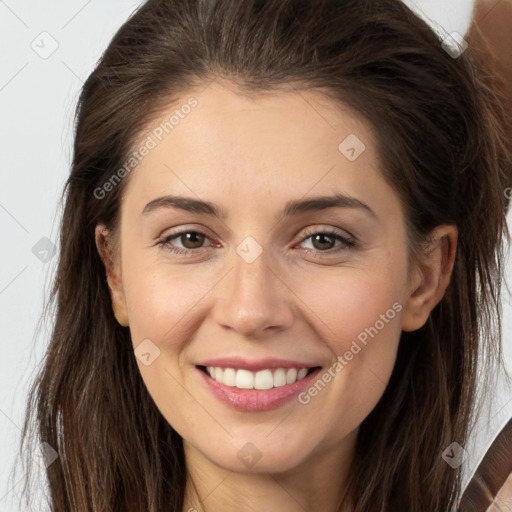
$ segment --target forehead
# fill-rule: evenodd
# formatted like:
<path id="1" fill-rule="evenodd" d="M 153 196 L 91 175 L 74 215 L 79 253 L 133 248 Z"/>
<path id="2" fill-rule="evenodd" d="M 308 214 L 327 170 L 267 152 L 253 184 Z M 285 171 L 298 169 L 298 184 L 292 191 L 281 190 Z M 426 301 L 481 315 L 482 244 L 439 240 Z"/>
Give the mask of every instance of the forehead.
<path id="1" fill-rule="evenodd" d="M 281 154 L 289 158 L 293 153 L 298 154 L 305 143 L 309 152 L 316 147 L 321 151 L 326 148 L 337 150 L 340 137 L 352 133 L 357 134 L 371 145 L 374 136 L 371 124 L 355 110 L 343 103 L 334 101 L 319 90 L 300 90 L 289 87 L 285 90 L 248 93 L 241 91 L 232 83 L 214 81 L 204 87 L 197 87 L 182 94 L 155 119 L 146 126 L 140 138 L 153 133 L 160 145 L 163 139 L 173 139 L 187 145 L 184 149 L 202 150 L 193 155 L 199 157 L 207 150 L 213 152 L 222 148 L 222 154 L 228 156 L 230 147 L 234 154 L 240 146 L 244 148 L 244 154 L 257 154 L 260 161 L 266 157 L 264 151 L 270 151 L 272 155 Z M 301 144 L 293 144 L 294 138 Z M 286 146 L 280 142 L 292 142 Z"/>
<path id="2" fill-rule="evenodd" d="M 146 202 L 165 192 L 192 195 L 218 203 L 233 202 L 238 198 L 240 209 L 261 207 L 263 198 L 269 208 L 273 200 L 288 200 L 311 193 L 315 195 L 343 191 L 353 196 L 366 195 L 366 201 L 381 198 L 386 186 L 381 177 L 374 130 L 371 124 L 354 110 L 344 104 L 335 102 L 320 92 L 292 90 L 247 95 L 242 93 L 233 85 L 214 81 L 208 85 L 186 91 L 147 125 L 134 146 L 134 151 L 151 139 L 151 148 L 140 161 L 130 177 L 129 196 L 137 195 Z"/>

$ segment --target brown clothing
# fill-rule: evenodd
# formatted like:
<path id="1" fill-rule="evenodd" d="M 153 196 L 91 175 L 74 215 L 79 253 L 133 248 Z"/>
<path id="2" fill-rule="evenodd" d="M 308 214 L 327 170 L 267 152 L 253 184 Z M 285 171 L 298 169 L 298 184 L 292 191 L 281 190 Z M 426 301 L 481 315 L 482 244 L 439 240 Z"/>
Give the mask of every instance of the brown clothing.
<path id="1" fill-rule="evenodd" d="M 471 25 L 466 37 L 470 50 L 486 69 L 486 71 L 499 78 L 501 92 L 503 103 L 500 117 L 510 135 L 510 141 L 512 145 L 512 0 L 476 0 Z M 512 512 L 512 418 L 492 444 L 464 492 L 460 505 L 459 512 Z"/>

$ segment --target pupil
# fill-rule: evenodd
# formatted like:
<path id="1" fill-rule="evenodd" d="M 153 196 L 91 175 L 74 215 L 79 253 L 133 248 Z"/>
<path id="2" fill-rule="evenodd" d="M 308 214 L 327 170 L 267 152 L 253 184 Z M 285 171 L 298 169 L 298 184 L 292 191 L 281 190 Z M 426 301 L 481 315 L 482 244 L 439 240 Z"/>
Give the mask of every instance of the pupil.
<path id="1" fill-rule="evenodd" d="M 328 240 L 330 239 L 331 240 L 327 242 L 327 245 L 332 245 L 332 239 L 330 236 L 330 235 L 323 234 L 319 234 L 315 236 L 314 241 L 316 241 L 319 239 L 323 240 L 328 239 Z M 316 248 L 320 248 L 327 249 L 331 247 L 329 247 L 321 246 Z M 322 245 L 322 241 L 321 244 L 319 245 Z"/>
<path id="2" fill-rule="evenodd" d="M 186 243 L 183 243 L 184 246 L 188 248 L 197 248 L 202 246 L 204 239 L 204 235 L 200 234 L 196 232 L 191 232 L 184 235 Z M 192 247 L 186 245 L 191 242 L 192 243 Z M 194 238 L 198 238 L 198 240 L 194 240 Z"/>

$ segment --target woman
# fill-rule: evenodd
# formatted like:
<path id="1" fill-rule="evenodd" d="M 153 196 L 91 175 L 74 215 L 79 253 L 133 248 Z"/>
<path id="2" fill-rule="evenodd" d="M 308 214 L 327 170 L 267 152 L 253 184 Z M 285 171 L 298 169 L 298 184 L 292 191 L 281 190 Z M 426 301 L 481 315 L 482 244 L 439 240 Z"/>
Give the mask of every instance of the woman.
<path id="1" fill-rule="evenodd" d="M 500 360 L 500 283 L 512 162 L 504 131 L 497 119 L 498 100 L 489 84 L 475 72 L 470 50 L 455 56 L 411 10 L 395 0 L 340 1 L 258 0 L 148 0 L 120 29 L 83 88 L 78 108 L 73 163 L 66 189 L 59 266 L 54 289 L 56 320 L 44 367 L 32 391 L 25 430 L 34 414 L 40 439 L 59 455 L 47 468 L 51 506 L 54 511 L 320 510 L 337 512 L 450 511 L 457 507 L 461 491 L 460 466 L 473 416 L 479 348 L 487 346 L 486 369 Z"/>

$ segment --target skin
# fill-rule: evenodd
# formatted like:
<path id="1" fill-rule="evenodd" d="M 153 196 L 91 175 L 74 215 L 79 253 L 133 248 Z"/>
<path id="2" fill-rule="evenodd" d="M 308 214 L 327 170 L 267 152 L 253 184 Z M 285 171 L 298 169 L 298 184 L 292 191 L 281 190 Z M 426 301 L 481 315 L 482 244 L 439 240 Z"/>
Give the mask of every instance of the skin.
<path id="1" fill-rule="evenodd" d="M 140 141 L 192 95 L 199 103 L 140 163 L 130 175 L 122 202 L 117 250 L 109 250 L 106 226 L 97 225 L 96 244 L 104 262 L 117 322 L 130 328 L 134 349 L 147 338 L 158 347 L 160 354 L 148 367 L 137 360 L 145 384 L 161 413 L 183 438 L 188 471 L 185 510 L 227 511 L 278 510 L 285 512 L 324 510 L 334 512 L 345 491 L 345 482 L 359 426 L 381 398 L 393 369 L 401 331 L 419 329 L 445 292 L 453 266 L 457 236 L 454 226 L 440 226 L 433 232 L 433 244 L 421 265 L 408 268 L 405 220 L 399 197 L 382 178 L 373 127 L 353 110 L 337 105 L 316 91 L 277 92 L 251 97 L 240 94 L 233 83 L 216 81 L 207 87 L 189 90 L 140 136 Z M 203 383 L 194 365 L 209 358 L 234 355 L 248 358 L 279 357 L 329 367 L 349 349 L 353 340 L 396 303 L 403 308 L 307 405 L 293 399 L 275 410 L 260 412 L 239 412 L 216 399 Z M 368 204 L 375 217 L 362 208 L 332 208 L 281 217 L 286 202 L 331 194 L 336 191 Z M 212 202 L 227 213 L 225 220 L 168 207 L 141 214 L 147 203 L 168 193 Z M 349 134 L 356 134 L 367 148 L 355 161 L 349 161 L 337 148 Z M 188 254 L 174 254 L 159 243 L 165 236 L 184 230 L 205 232 L 205 239 L 172 238 L 168 245 L 188 250 Z M 235 249 L 249 235 L 263 248 L 261 254 L 250 264 Z M 262 459 L 249 468 L 236 455 L 248 441 L 257 447 Z M 311 236 L 327 229 L 357 241 L 352 250 L 337 239 Z M 353 509 L 347 500 L 343 511 Z"/>

